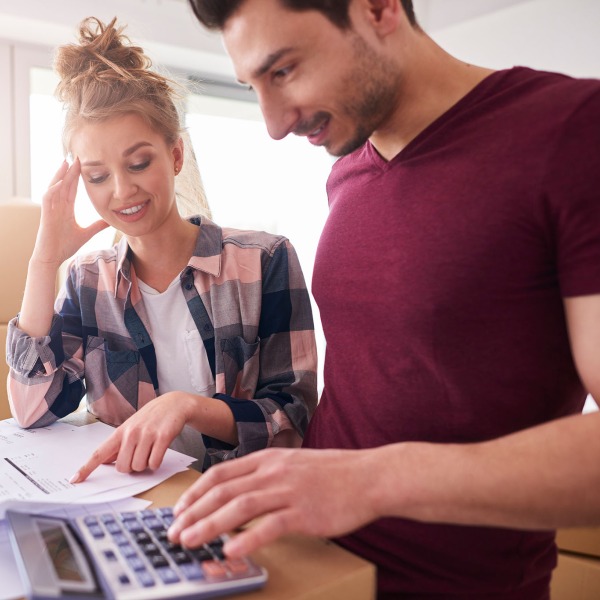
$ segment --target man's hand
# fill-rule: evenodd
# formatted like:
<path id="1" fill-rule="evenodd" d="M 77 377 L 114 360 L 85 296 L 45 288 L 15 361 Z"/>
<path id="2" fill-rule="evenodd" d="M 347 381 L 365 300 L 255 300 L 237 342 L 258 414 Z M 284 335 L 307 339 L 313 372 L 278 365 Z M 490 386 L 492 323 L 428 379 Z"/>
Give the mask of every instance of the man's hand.
<path id="1" fill-rule="evenodd" d="M 272 448 L 214 466 L 182 495 L 175 508 L 176 519 L 169 531 L 170 540 L 193 548 L 225 532 L 233 530 L 258 517 L 263 517 L 250 527 L 227 542 L 224 549 L 229 557 L 244 556 L 286 534 L 291 533 L 324 536 L 339 536 L 364 525 L 380 516 L 376 513 L 377 499 L 370 496 L 371 482 L 377 470 L 375 451 L 287 449 Z"/>

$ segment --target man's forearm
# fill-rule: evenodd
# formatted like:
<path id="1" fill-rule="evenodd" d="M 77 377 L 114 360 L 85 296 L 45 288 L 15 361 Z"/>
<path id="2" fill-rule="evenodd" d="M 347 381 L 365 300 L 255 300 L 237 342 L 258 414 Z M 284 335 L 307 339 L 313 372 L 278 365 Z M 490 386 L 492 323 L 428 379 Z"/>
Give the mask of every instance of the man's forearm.
<path id="1" fill-rule="evenodd" d="M 422 521 L 532 529 L 552 529 L 560 527 L 600 525 L 600 413 L 565 418 L 487 442 L 472 444 L 443 444 L 411 443 L 390 445 L 375 449 L 381 470 L 380 484 L 373 494 L 379 514 L 404 517 Z"/>

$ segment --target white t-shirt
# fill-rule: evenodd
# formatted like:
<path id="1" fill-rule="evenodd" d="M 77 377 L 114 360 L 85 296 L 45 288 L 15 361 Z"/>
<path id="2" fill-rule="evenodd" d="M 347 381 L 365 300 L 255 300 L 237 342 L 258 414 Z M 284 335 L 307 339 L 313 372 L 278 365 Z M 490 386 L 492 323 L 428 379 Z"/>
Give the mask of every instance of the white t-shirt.
<path id="1" fill-rule="evenodd" d="M 157 372 L 159 387 L 158 393 L 163 394 L 170 391 L 181 391 L 211 397 L 215 392 L 215 384 L 203 342 L 185 300 L 181 287 L 179 275 L 165 291 L 160 293 L 138 279 L 138 283 L 150 325 L 150 335 L 154 345 L 157 362 Z M 197 458 L 202 462 L 205 450 L 200 433 L 192 427 L 185 426 L 184 431 L 171 443 L 171 448 Z"/>

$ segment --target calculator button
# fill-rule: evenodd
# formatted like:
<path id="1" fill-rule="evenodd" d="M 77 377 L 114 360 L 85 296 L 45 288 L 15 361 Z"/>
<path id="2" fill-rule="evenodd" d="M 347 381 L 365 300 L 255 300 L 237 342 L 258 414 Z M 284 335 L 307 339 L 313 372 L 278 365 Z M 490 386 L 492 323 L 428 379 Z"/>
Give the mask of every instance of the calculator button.
<path id="1" fill-rule="evenodd" d="M 159 555 L 152 555 L 148 556 L 148 560 L 149 560 L 153 567 L 157 569 L 161 567 L 166 567 L 170 564 L 169 563 L 166 558 L 162 555 L 158 554 Z"/>
<path id="2" fill-rule="evenodd" d="M 132 545 L 128 544 L 124 544 L 120 546 L 119 547 L 119 548 L 122 554 L 125 558 L 129 558 L 135 556 L 137 556 L 137 552 L 136 550 Z"/>
<path id="3" fill-rule="evenodd" d="M 203 572 L 200 566 L 197 563 L 181 564 L 179 569 L 186 579 L 191 580 L 195 580 L 202 579 L 204 576 Z"/>
<path id="4" fill-rule="evenodd" d="M 189 551 L 198 561 L 203 562 L 209 560 L 214 560 L 212 555 L 206 548 L 203 547 Z"/>
<path id="5" fill-rule="evenodd" d="M 151 542 L 149 543 L 139 544 L 139 546 L 143 553 L 147 555 L 155 555 L 160 554 L 160 551 L 157 545 Z"/>
<path id="6" fill-rule="evenodd" d="M 104 554 L 105 558 L 109 561 L 116 561 L 117 559 L 116 555 L 115 554 L 112 550 L 104 550 Z"/>
<path id="7" fill-rule="evenodd" d="M 188 554 L 182 550 L 177 550 L 169 552 L 169 553 L 174 562 L 178 565 L 180 565 L 192 562 L 192 560 Z"/>
<path id="8" fill-rule="evenodd" d="M 165 524 L 168 527 L 173 523 L 175 519 L 173 514 L 172 513 L 169 515 L 165 515 L 162 517 Z"/>
<path id="9" fill-rule="evenodd" d="M 180 579 L 176 572 L 170 567 L 160 568 L 156 569 L 156 572 L 159 576 L 163 582 L 163 583 L 168 584 L 176 583 L 180 581 Z"/>
<path id="10" fill-rule="evenodd" d="M 135 519 L 133 519 L 129 520 L 123 521 L 123 525 L 125 529 L 133 533 L 133 532 L 137 532 L 144 531 L 143 527 L 141 523 Z"/>
<path id="11" fill-rule="evenodd" d="M 149 543 L 153 540 L 152 539 L 148 533 L 144 531 L 140 531 L 142 532 L 136 532 L 132 534 L 135 541 L 139 544 L 145 543 Z"/>
<path id="12" fill-rule="evenodd" d="M 144 561 L 138 556 L 134 555 L 126 559 L 131 568 L 135 571 L 141 571 L 146 569 Z"/>
<path id="13" fill-rule="evenodd" d="M 101 514 L 100 520 L 104 523 L 110 523 L 115 521 L 115 516 L 111 513 Z"/>
<path id="14" fill-rule="evenodd" d="M 215 558 L 220 559 L 218 560 L 223 560 L 226 558 L 225 557 L 224 553 L 221 546 L 217 547 L 211 548 L 211 550 L 213 553 Z"/>
<path id="15" fill-rule="evenodd" d="M 140 584 L 144 587 L 151 587 L 155 585 L 154 579 L 148 571 L 144 570 L 145 571 L 140 571 L 136 572 L 136 576 Z"/>
<path id="16" fill-rule="evenodd" d="M 137 514 L 133 512 L 127 512 L 127 511 L 119 514 L 120 519 L 124 522 L 130 520 L 136 520 L 137 518 Z"/>
<path id="17" fill-rule="evenodd" d="M 118 533 L 113 535 L 113 540 L 116 544 L 120 546 L 127 545 L 129 544 L 129 539 L 122 533 Z"/>
<path id="18" fill-rule="evenodd" d="M 98 523 L 97 517 L 90 515 L 86 516 L 85 516 L 83 520 L 86 525 L 97 525 Z"/>
<path id="19" fill-rule="evenodd" d="M 117 522 L 114 521 L 110 521 L 105 523 L 106 528 L 108 532 L 112 534 L 120 533 L 123 531 L 122 530 L 120 526 Z"/>
<path id="20" fill-rule="evenodd" d="M 125 574 L 120 574 L 118 578 L 119 582 L 123 585 L 127 585 L 130 584 L 130 580 L 128 576 Z"/>
<path id="21" fill-rule="evenodd" d="M 164 526 L 162 522 L 157 517 L 153 516 L 151 517 L 144 517 L 143 519 L 145 526 L 152 530 L 163 529 L 164 529 Z"/>
<path id="22" fill-rule="evenodd" d="M 165 541 L 161 541 L 161 543 L 163 547 L 166 551 L 170 553 L 182 550 L 182 547 L 178 544 L 173 543 L 168 540 L 163 540 Z"/>
<path id="23" fill-rule="evenodd" d="M 232 573 L 238 575 L 246 573 L 249 569 L 247 562 L 243 559 L 229 559 L 225 561 L 226 568 Z"/>
<path id="24" fill-rule="evenodd" d="M 156 513 L 162 517 L 174 516 L 173 515 L 173 508 L 171 507 L 164 507 L 156 510 Z"/>
<path id="25" fill-rule="evenodd" d="M 104 537 L 105 535 L 104 531 L 101 527 L 101 526 L 97 524 L 95 525 L 88 525 L 88 529 L 93 537 L 96 539 L 100 539 Z"/>
<path id="26" fill-rule="evenodd" d="M 224 564 L 220 562 L 216 561 L 207 561 L 202 564 L 203 571 L 207 576 L 214 577 L 227 577 L 227 570 Z"/>

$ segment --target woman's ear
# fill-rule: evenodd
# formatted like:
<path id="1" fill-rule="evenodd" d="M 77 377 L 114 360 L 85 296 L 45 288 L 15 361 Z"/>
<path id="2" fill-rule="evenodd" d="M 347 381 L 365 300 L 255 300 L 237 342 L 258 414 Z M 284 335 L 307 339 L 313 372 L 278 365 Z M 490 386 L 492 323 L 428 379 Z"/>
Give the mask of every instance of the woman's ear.
<path id="1" fill-rule="evenodd" d="M 184 159 L 184 146 L 182 138 L 180 137 L 173 147 L 172 151 L 174 162 L 174 171 L 176 175 L 182 170 Z"/>

